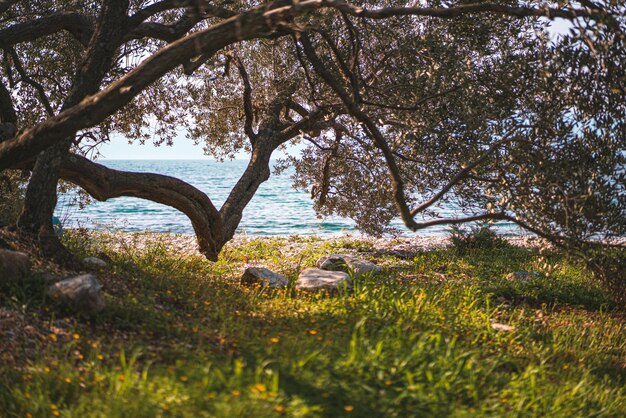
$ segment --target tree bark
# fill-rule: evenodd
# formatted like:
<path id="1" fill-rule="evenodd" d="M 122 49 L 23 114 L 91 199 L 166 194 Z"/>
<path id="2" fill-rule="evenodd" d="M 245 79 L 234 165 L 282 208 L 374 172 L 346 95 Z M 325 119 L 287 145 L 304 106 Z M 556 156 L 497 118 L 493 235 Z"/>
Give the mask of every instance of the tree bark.
<path id="1" fill-rule="evenodd" d="M 173 207 L 186 214 L 191 221 L 198 241 L 200 252 L 210 260 L 216 261 L 219 253 L 224 244 L 229 240 L 223 236 L 222 217 L 206 194 L 181 180 L 173 177 L 151 173 L 140 173 L 128 172 L 111 169 L 80 156 L 72 155 L 64 161 L 60 174 L 63 179 L 71 182 L 81 187 L 97 200 L 104 201 L 108 199 L 122 196 L 142 198 Z"/>
<path id="2" fill-rule="evenodd" d="M 38 157 L 26 190 L 24 209 L 17 222 L 17 227 L 21 232 L 38 237 L 41 251 L 44 256 L 51 257 L 63 262 L 71 261 L 71 255 L 62 244 L 55 233 L 52 223 L 52 218 L 57 201 L 57 188 L 61 167 L 69 152 L 74 134 L 51 147 Z M 110 67 L 123 36 L 122 25 L 125 20 L 128 7 L 128 0 L 113 0 L 105 3 L 102 10 L 98 25 L 85 53 L 85 60 L 77 73 L 75 81 L 61 110 L 73 107 L 87 96 L 96 92 Z"/>
<path id="3" fill-rule="evenodd" d="M 254 196 L 260 185 L 270 177 L 270 169 L 269 164 L 272 153 L 276 147 L 264 147 L 262 146 L 254 149 L 248 165 L 245 171 L 237 183 L 232 190 L 220 211 L 224 224 L 224 238 L 226 242 L 232 238 L 242 218 L 243 211 L 247 205 Z"/>

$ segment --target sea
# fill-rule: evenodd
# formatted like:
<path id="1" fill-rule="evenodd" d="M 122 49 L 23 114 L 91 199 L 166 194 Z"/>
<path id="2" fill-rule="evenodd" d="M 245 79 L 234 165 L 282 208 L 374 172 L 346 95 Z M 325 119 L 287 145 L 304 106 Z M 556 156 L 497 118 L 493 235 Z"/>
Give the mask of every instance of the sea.
<path id="1" fill-rule="evenodd" d="M 360 236 L 352 220 L 336 216 L 321 218 L 316 216 L 309 192 L 292 188 L 292 171 L 288 170 L 279 175 L 273 174 L 267 182 L 263 183 L 245 210 L 237 233 L 261 236 L 309 235 L 326 236 L 349 234 Z M 64 227 L 83 227 L 99 230 L 134 232 L 145 231 L 164 233 L 193 234 L 192 224 L 185 215 L 172 207 L 137 198 L 125 197 L 111 199 L 104 202 L 93 201 L 82 208 L 76 203 L 76 191 L 71 191 L 60 194 L 55 214 Z M 181 179 L 206 193 L 217 208 L 221 206 L 248 164 L 247 160 L 229 160 L 222 162 L 210 160 L 117 160 L 106 159 L 97 162 L 113 169 L 128 171 L 160 173 Z M 450 229 L 446 226 L 439 226 L 418 231 L 419 236 L 437 236 L 446 235 Z M 415 235 L 407 230 L 398 218 L 392 224 L 398 231 L 398 235 L 409 236 Z M 444 216 L 455 215 L 454 208 L 445 208 L 440 212 Z M 509 233 L 515 233 L 509 224 L 499 224 L 499 228 Z"/>

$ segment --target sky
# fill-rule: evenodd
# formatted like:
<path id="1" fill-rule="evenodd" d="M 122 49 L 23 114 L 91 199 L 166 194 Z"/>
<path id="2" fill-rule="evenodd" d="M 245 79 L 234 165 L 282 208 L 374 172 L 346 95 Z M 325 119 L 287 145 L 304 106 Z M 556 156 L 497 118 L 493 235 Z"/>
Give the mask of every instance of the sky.
<path id="1" fill-rule="evenodd" d="M 113 137 L 111 141 L 100 146 L 101 159 L 212 159 L 213 157 L 204 155 L 202 145 L 194 145 L 192 140 L 185 138 L 185 134 L 180 134 L 174 141 L 172 146 L 163 145 L 156 147 L 148 140 L 143 146 L 137 142 L 130 144 L 124 138 L 118 137 Z M 555 19 L 552 23 L 549 31 L 552 37 L 556 37 L 560 34 L 566 33 L 571 23 L 562 19 Z M 288 150 L 289 154 L 298 154 L 302 146 L 298 147 L 293 147 Z M 242 152 L 236 155 L 236 159 L 246 159 L 248 155 Z"/>
<path id="2" fill-rule="evenodd" d="M 198 145 L 194 145 L 193 141 L 187 138 L 183 135 L 179 135 L 174 141 L 173 146 L 163 145 L 156 147 L 148 140 L 143 146 L 137 141 L 131 145 L 123 138 L 114 136 L 109 142 L 100 147 L 101 159 L 211 159 L 212 157 L 204 155 L 202 144 Z M 239 158 L 244 157 L 241 154 Z"/>

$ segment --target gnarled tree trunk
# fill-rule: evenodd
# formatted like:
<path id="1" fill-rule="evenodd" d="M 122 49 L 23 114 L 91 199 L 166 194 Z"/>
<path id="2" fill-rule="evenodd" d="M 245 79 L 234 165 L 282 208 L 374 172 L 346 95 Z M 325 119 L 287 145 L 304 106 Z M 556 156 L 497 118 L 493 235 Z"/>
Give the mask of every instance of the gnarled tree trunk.
<path id="1" fill-rule="evenodd" d="M 61 167 L 68 155 L 73 136 L 61 141 L 43 152 L 36 160 L 26 192 L 24 208 L 17 223 L 18 230 L 38 238 L 41 251 L 44 256 L 52 257 L 64 262 L 71 260 L 71 256 L 59 240 L 53 228 L 52 218 L 57 201 L 57 188 Z M 123 36 L 122 24 L 125 20 L 128 7 L 128 0 L 113 0 L 104 3 L 97 26 L 85 54 L 85 59 L 77 74 L 71 90 L 62 107 L 62 111 L 76 105 L 87 96 L 96 92 L 110 67 Z"/>

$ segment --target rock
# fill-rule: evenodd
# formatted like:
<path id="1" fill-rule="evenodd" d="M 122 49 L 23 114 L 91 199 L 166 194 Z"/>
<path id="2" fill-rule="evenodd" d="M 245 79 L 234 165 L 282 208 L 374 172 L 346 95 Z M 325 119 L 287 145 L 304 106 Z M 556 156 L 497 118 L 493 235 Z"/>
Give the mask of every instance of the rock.
<path id="1" fill-rule="evenodd" d="M 30 274 L 31 265 L 29 257 L 25 253 L 2 249 L 0 252 L 0 280 L 4 282 L 15 282 L 25 278 Z"/>
<path id="2" fill-rule="evenodd" d="M 347 272 L 351 270 L 355 278 L 371 271 L 375 273 L 381 271 L 380 267 L 369 261 L 360 259 L 351 255 L 341 254 L 334 254 L 321 257 L 317 262 L 318 269 L 332 271 L 342 271 Z"/>
<path id="3" fill-rule="evenodd" d="M 526 281 L 542 277 L 542 274 L 536 271 L 525 272 L 523 271 L 518 271 L 520 272 L 515 272 L 509 273 L 506 277 L 507 280 L 512 281 Z"/>
<path id="4" fill-rule="evenodd" d="M 351 256 L 338 254 L 333 254 L 328 256 L 323 256 L 318 260 L 316 264 L 318 268 L 322 270 L 333 271 L 342 271 L 347 272 L 349 268 L 345 259 L 352 258 Z"/>
<path id="5" fill-rule="evenodd" d="M 97 257 L 87 257 L 82 260 L 82 263 L 88 267 L 95 268 L 106 268 L 108 265 L 105 261 Z"/>
<path id="6" fill-rule="evenodd" d="M 241 285 L 252 285 L 261 284 L 259 285 L 279 288 L 283 288 L 288 286 L 289 281 L 284 275 L 276 273 L 266 268 L 260 267 L 248 267 L 245 271 L 241 278 Z"/>
<path id="7" fill-rule="evenodd" d="M 491 326 L 494 331 L 501 332 L 511 332 L 515 330 L 515 327 L 511 326 L 511 325 L 499 323 L 492 321 Z"/>
<path id="8" fill-rule="evenodd" d="M 102 292 L 102 286 L 93 274 L 85 274 L 60 281 L 52 285 L 48 289 L 48 293 L 52 300 L 66 303 L 79 312 L 88 316 L 92 316 L 102 311 L 105 306 L 105 301 Z"/>
<path id="9" fill-rule="evenodd" d="M 318 291 L 323 290 L 334 291 L 342 289 L 351 289 L 351 279 L 347 273 L 339 271 L 331 271 L 312 268 L 305 268 L 300 274 L 296 283 L 296 289 L 308 291 Z"/>

